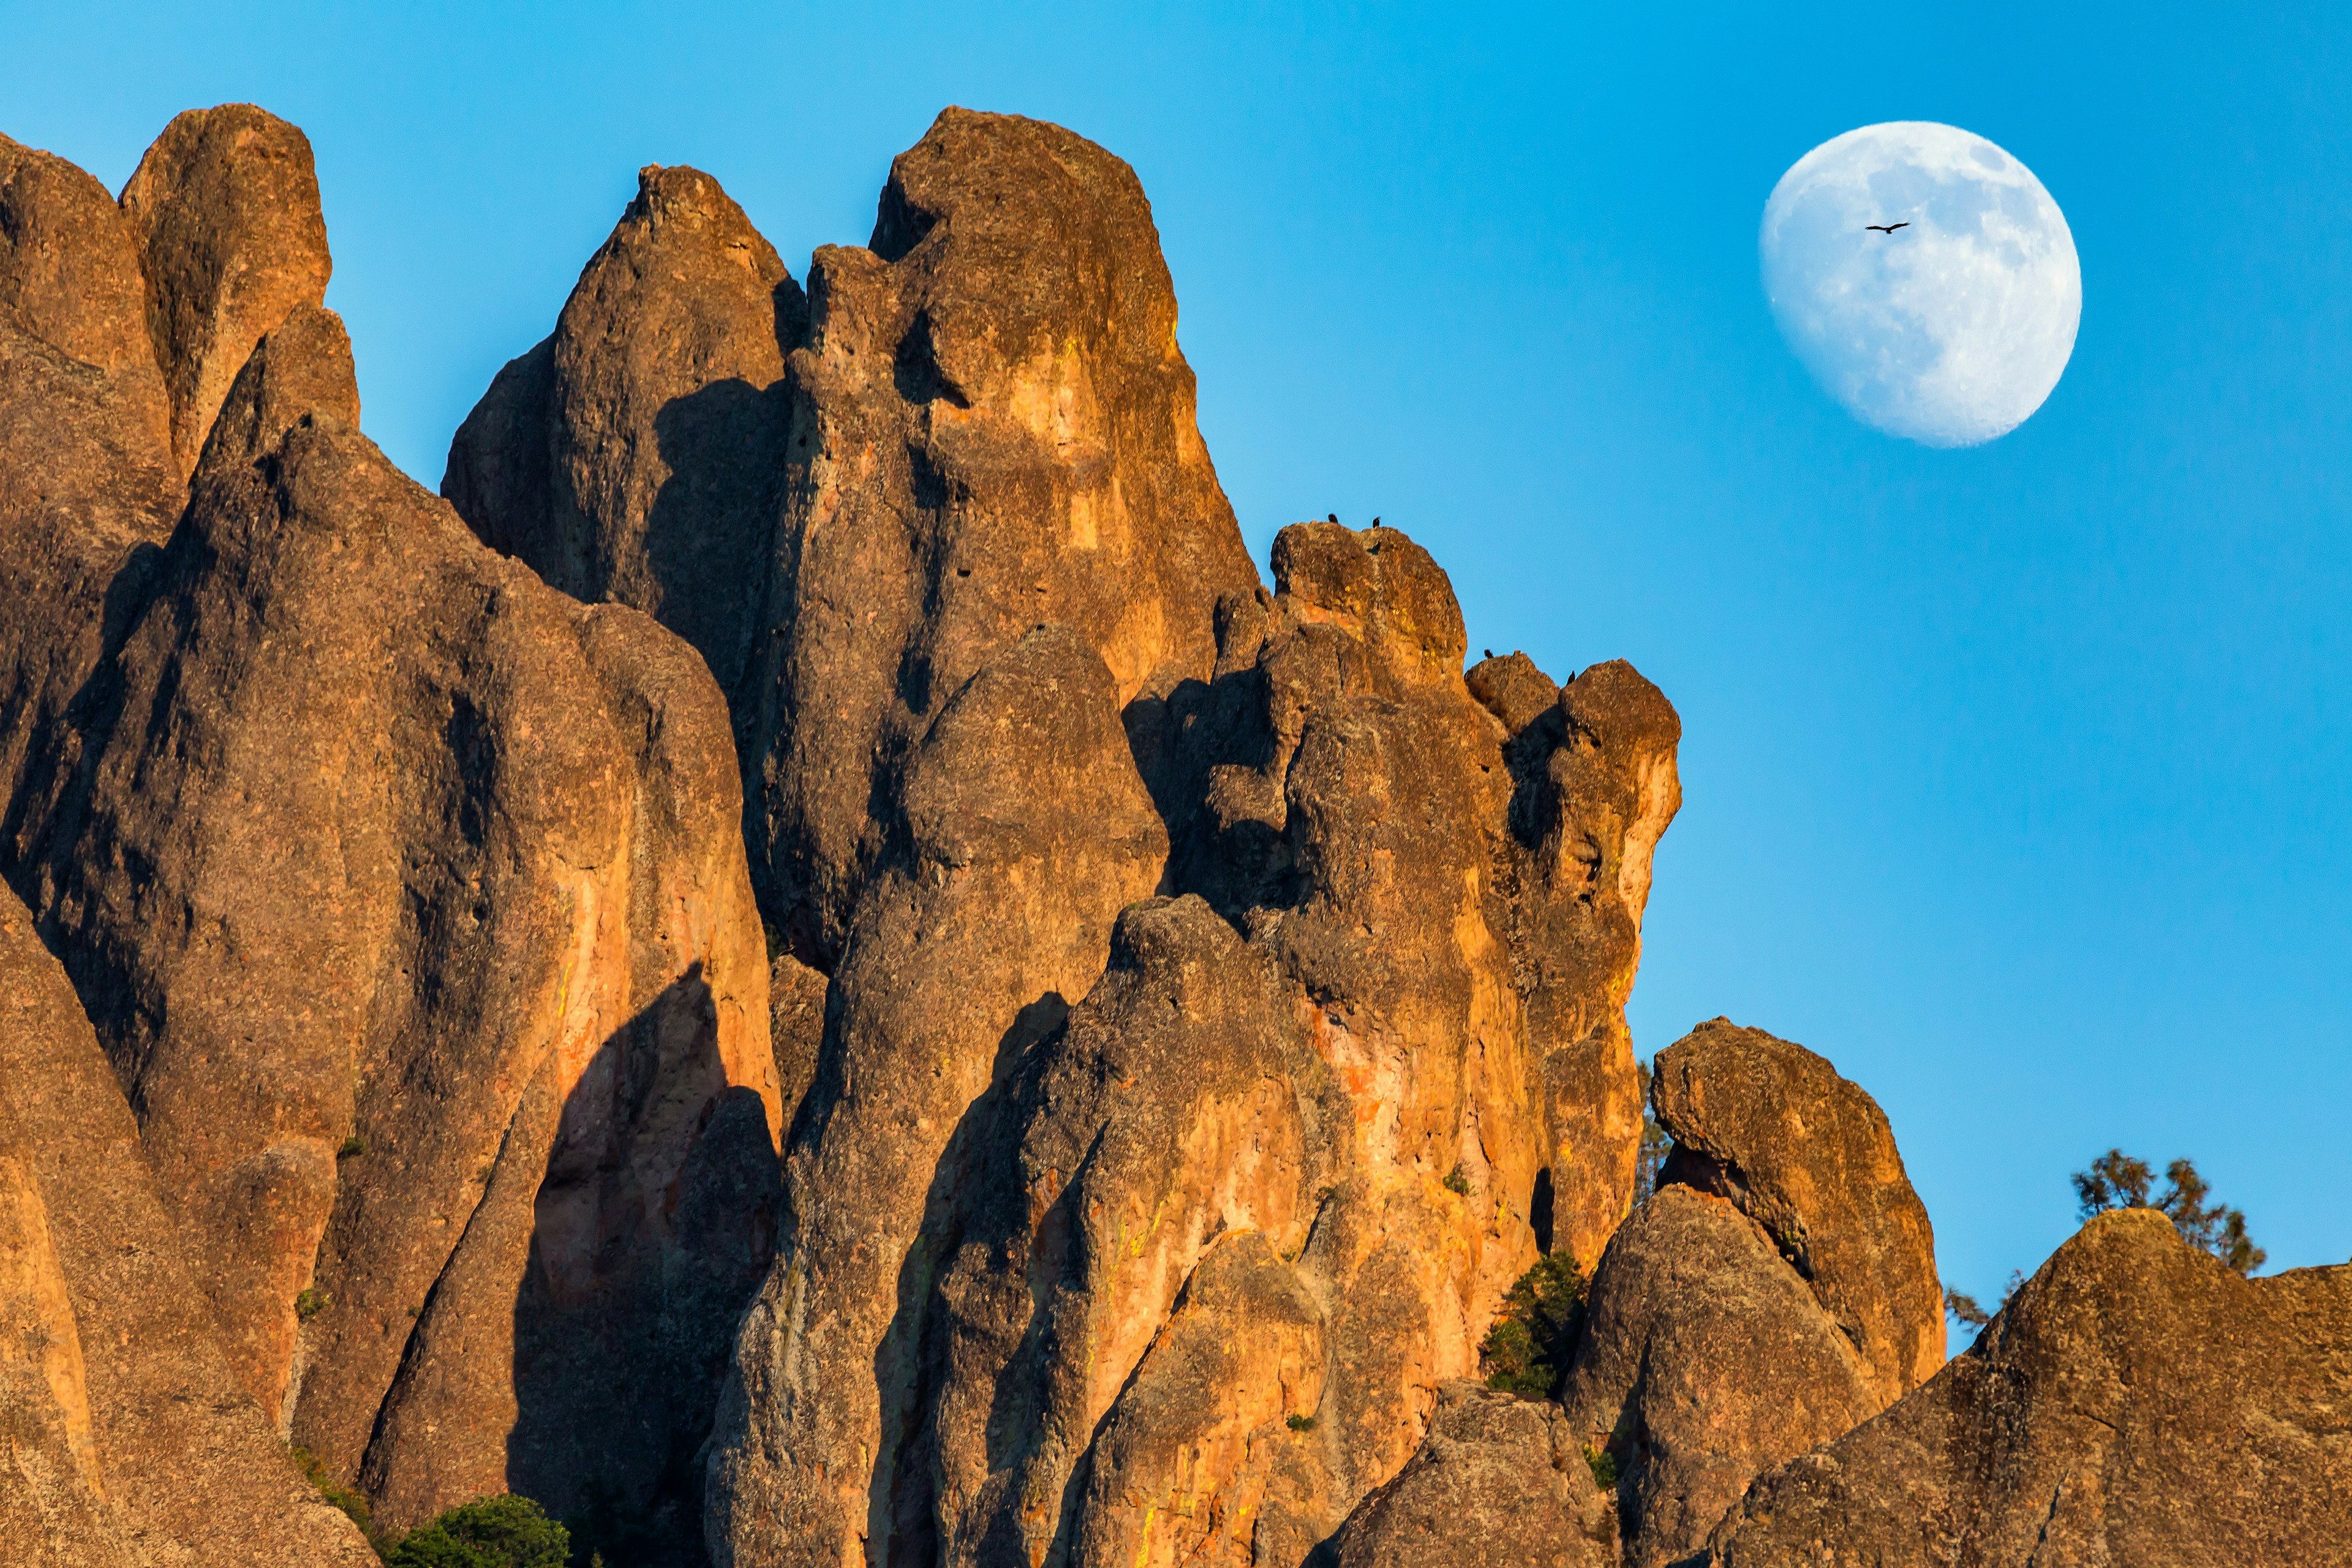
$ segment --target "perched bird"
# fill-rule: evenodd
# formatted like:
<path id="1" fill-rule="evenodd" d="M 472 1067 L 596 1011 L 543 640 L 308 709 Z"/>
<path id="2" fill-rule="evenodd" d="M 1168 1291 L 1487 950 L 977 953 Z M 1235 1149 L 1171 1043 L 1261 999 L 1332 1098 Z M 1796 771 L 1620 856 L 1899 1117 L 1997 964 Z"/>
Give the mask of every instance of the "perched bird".
<path id="1" fill-rule="evenodd" d="M 1484 658 L 1487 659 L 1491 659 L 1495 657 L 1491 648 L 1482 650 Z"/>
<path id="2" fill-rule="evenodd" d="M 1888 226 L 1875 225 L 1865 226 L 1867 229 L 1891 235 L 1894 231 L 1910 226 L 1908 220 Z"/>
<path id="3" fill-rule="evenodd" d="M 1328 521 L 1333 524 L 1337 524 L 1339 521 L 1337 516 L 1336 512 L 1332 512 L 1328 515 Z"/>

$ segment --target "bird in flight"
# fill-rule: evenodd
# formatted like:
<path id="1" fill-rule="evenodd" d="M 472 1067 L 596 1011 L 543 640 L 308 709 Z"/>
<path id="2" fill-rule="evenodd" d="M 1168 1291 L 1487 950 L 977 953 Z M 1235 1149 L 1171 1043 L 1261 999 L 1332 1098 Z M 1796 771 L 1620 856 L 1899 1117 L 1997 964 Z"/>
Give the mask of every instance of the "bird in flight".
<path id="1" fill-rule="evenodd" d="M 1865 226 L 1867 229 L 1891 235 L 1894 231 L 1910 226 L 1908 220 L 1890 225 L 1874 225 Z"/>

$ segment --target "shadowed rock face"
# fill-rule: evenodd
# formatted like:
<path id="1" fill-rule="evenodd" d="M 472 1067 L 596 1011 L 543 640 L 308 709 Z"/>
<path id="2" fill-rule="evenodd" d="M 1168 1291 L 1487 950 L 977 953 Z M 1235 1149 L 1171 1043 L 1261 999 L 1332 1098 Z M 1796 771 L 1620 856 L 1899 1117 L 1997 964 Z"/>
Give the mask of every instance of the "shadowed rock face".
<path id="1" fill-rule="evenodd" d="M 1569 1426 L 1581 1443 L 1615 1459 L 1627 1568 L 1659 1568 L 1704 1547 L 1708 1531 L 1761 1469 L 1848 1432 L 1879 1409 L 1859 1356 L 1759 1226 L 1724 1200 L 1679 1186 L 1663 1188 L 1620 1228 L 1603 1254 L 1589 1291 L 1587 1324 L 1560 1398 Z"/>
<path id="2" fill-rule="evenodd" d="M 504 369 L 454 438 L 442 491 L 489 544 L 528 563 L 551 584 L 584 600 L 614 599 L 652 613 L 703 652 L 723 690 L 733 693 L 753 652 L 775 539 L 787 407 L 779 381 L 806 318 L 803 295 L 772 248 L 711 177 L 689 167 L 643 169 L 637 196 L 581 277 L 551 338 Z"/>
<path id="3" fill-rule="evenodd" d="M 823 1043 L 829 987 L 826 976 L 800 963 L 788 952 L 778 952 L 772 961 L 770 978 L 770 1037 L 784 1125 L 789 1135 L 795 1115 L 814 1084 Z"/>
<path id="4" fill-rule="evenodd" d="M 256 1562 L 355 1568 L 375 1560 L 357 1531 L 303 1481 L 222 1353 L 202 1297 L 178 1265 L 178 1240 L 141 1155 L 138 1129 L 63 971 L 36 938 L 32 918 L 14 894 L 0 887 L 0 1424 L 9 1461 L 0 1487 L 0 1561 L 61 1567 L 153 1562 L 236 1568 Z"/>
<path id="5" fill-rule="evenodd" d="M 2337 1561 L 2352 1531 L 2352 1268 L 2300 1269 L 2249 1282 L 2184 1242 L 2160 1214 L 2131 1209 L 2097 1216 L 2051 1258 L 1971 1347 L 1889 1412 L 1835 1443 L 1769 1471 L 1714 1533 L 1710 1561 L 1721 1568 L 1773 1568 L 1787 1563 L 1966 1568 L 2029 1562 L 2055 1568 L 2137 1563 L 2194 1568 Z"/>
<path id="6" fill-rule="evenodd" d="M 167 535 L 184 499 L 180 468 L 170 449 L 168 402 L 147 335 L 144 281 L 135 243 L 119 211 L 98 182 L 67 162 L 0 138 L 0 534 L 7 542 L 0 558 L 0 784 L 17 780 L 40 715 L 71 700 L 99 654 L 108 589 L 137 548 Z M 16 830 L 16 803 L 0 797 L 0 835 Z"/>
<path id="7" fill-rule="evenodd" d="M 1559 1408 L 1454 1382 L 1443 1386 L 1426 1440 L 1405 1468 L 1359 1504 L 1331 1542 L 1324 1560 L 1335 1568 L 1603 1568 L 1617 1562 L 1614 1533 L 1605 1502 Z"/>
<path id="8" fill-rule="evenodd" d="M 215 414 L 255 345 L 297 306 L 322 304 L 331 268 L 311 151 L 301 131 L 251 105 L 233 104 L 178 115 L 148 151 L 122 191 L 120 205 L 144 264 L 150 338 L 171 399 L 171 447 L 184 472 L 194 468 Z"/>
<path id="9" fill-rule="evenodd" d="M 1926 1211 L 1908 1182 L 1885 1117 L 1872 1098 L 1811 1050 L 1719 1018 L 1703 1025 L 1656 1058 L 1652 1096 L 1659 1121 L 1676 1143 L 1660 1174 L 1661 1184 L 1687 1184 L 1725 1196 L 1764 1228 L 1861 1355 L 1877 1403 L 1891 1404 L 1943 1366 L 1946 1331 L 1931 1230 Z"/>
<path id="10" fill-rule="evenodd" d="M 763 906 L 803 958 L 832 971 L 868 875 L 887 849 L 889 778 L 971 675 L 1037 625 L 1066 625 L 1107 662 L 1119 705 L 1154 706 L 1213 662 L 1210 611 L 1220 593 L 1251 588 L 1256 578 L 1196 429 L 1192 376 L 1175 343 L 1175 298 L 1143 194 L 1127 165 L 1082 138 L 1039 121 L 950 110 L 893 166 L 869 249 L 827 247 L 815 253 L 806 307 L 769 249 L 708 177 L 685 169 L 655 173 L 573 294 L 553 339 L 506 370 L 455 444 L 445 490 L 484 539 L 519 552 L 558 584 L 640 605 L 696 642 L 731 694 L 745 772 L 751 846 Z M 674 584 L 691 567 L 711 589 L 680 595 Z"/>

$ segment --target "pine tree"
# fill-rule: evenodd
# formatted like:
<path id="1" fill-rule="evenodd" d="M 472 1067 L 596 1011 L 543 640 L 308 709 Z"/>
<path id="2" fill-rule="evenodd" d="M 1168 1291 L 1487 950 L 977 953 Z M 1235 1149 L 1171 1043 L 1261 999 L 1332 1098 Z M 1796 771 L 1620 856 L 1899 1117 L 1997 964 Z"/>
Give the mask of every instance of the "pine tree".
<path id="1" fill-rule="evenodd" d="M 2242 1210 L 2208 1200 L 2211 1189 L 2188 1158 L 2176 1158 L 2166 1166 L 2164 1189 L 2151 1197 L 2154 1171 L 2148 1163 L 2112 1148 L 2072 1177 L 2083 1219 L 2116 1208 L 2150 1208 L 2168 1215 L 2186 1240 L 2212 1255 L 2240 1275 L 2248 1276 L 2266 1260 L 2266 1251 L 2252 1243 Z"/>

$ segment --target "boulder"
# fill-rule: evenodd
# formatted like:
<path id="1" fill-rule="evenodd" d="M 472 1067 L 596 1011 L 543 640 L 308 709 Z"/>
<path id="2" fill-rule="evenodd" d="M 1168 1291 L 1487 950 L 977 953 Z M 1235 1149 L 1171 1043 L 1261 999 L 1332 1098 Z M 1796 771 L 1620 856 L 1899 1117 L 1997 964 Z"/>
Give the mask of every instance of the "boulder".
<path id="1" fill-rule="evenodd" d="M 27 148 L 0 134 L 0 321 L 101 373 L 113 382 L 142 443 L 170 446 L 170 405 L 148 327 L 147 289 L 138 242 L 115 201 L 96 179 L 61 157 Z"/>
<path id="2" fill-rule="evenodd" d="M 311 149 L 301 131 L 248 103 L 182 112 L 150 147 L 121 192 L 120 207 L 141 257 L 146 285 L 146 312 L 153 355 L 170 396 L 171 447 L 183 473 L 194 468 L 217 410 L 256 345 L 299 305 L 321 305 L 332 268 Z"/>
<path id="3" fill-rule="evenodd" d="M 358 1568 L 376 1561 L 360 1532 L 306 1482 L 230 1365 L 203 1297 L 182 1264 L 179 1237 L 142 1156 L 137 1125 L 64 971 L 36 937 L 34 919 L 13 893 L 0 887 L 0 1425 L 8 1454 L 0 1479 L 0 1563 L 73 1567 L 155 1563 L 228 1568 L 257 1563 Z"/>
<path id="4" fill-rule="evenodd" d="M 1718 1568 L 1773 1568 L 1793 1563 L 1899 1568 L 1968 1568 L 2028 1562 L 2052 1568 L 2146 1563 L 2192 1568 L 2339 1561 L 2352 1531 L 2352 1266 L 2300 1269 L 2249 1281 L 2190 1246 L 2154 1210 L 2120 1210 L 2094 1218 L 2026 1282 L 1973 1345 L 1891 1410 L 1834 1443 L 1766 1472 L 1713 1533 L 1709 1561 Z"/>
<path id="5" fill-rule="evenodd" d="M 1872 1098 L 1818 1056 L 1798 1045 L 1717 1018 L 1702 1025 L 1655 1058 L 1652 1095 L 1660 1125 L 1675 1142 L 1660 1173 L 1660 1184 L 1687 1184 L 1725 1196 L 1762 1226 L 1861 1354 L 1879 1405 L 1890 1404 L 1941 1369 L 1945 1356 L 1945 1318 L 1929 1219 L 1906 1173 L 1885 1116 Z"/>
<path id="6" fill-rule="evenodd" d="M 1335 1568 L 1613 1568 L 1618 1557 L 1607 1502 L 1590 1473 L 1587 1460 L 1557 1407 L 1456 1382 L 1444 1385 L 1425 1438 L 1406 1467 L 1357 1506 L 1319 1559 Z"/>
<path id="7" fill-rule="evenodd" d="M 1708 1531 L 1759 1471 L 1846 1433 L 1879 1409 L 1859 1355 L 1759 1226 L 1725 1200 L 1676 1185 L 1661 1189 L 1619 1228 L 1602 1256 L 1588 1292 L 1586 1322 L 1560 1395 L 1568 1426 L 1582 1445 L 1614 1460 L 1626 1568 L 1662 1568 L 1704 1548 Z"/>

